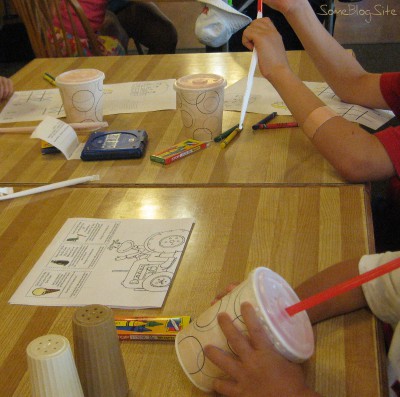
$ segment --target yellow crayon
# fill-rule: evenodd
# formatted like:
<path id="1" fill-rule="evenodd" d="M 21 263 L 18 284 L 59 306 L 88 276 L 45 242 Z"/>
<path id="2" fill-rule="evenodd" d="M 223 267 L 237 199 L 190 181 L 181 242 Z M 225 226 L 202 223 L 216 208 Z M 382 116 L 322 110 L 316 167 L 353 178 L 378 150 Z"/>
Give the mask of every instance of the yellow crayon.
<path id="1" fill-rule="evenodd" d="M 55 85 L 55 81 L 54 77 L 53 77 L 49 74 L 48 73 L 44 73 L 43 76 L 43 78 L 51 84 L 55 86 L 56 84 Z"/>
<path id="2" fill-rule="evenodd" d="M 237 128 L 220 143 L 221 148 L 225 148 L 228 144 L 228 143 L 232 141 L 235 136 L 243 130 L 239 128 Z"/>

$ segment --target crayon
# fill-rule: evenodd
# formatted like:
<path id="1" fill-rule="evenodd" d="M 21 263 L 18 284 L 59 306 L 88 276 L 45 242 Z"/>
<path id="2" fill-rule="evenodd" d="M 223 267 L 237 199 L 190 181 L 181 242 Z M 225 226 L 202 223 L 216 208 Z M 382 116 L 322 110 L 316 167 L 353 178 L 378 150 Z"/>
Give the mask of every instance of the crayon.
<path id="1" fill-rule="evenodd" d="M 243 130 L 239 128 L 237 128 L 227 136 L 220 144 L 221 148 L 225 148 L 236 136 L 237 135 Z"/>
<path id="2" fill-rule="evenodd" d="M 252 129 L 255 130 L 259 129 L 259 125 L 268 123 L 270 121 L 276 117 L 277 116 L 277 112 L 274 112 L 272 113 L 252 126 Z"/>
<path id="3" fill-rule="evenodd" d="M 258 126 L 260 130 L 261 129 L 270 129 L 287 128 L 291 128 L 298 127 L 298 123 L 296 122 L 289 122 L 287 123 L 278 123 L 272 124 L 274 123 L 266 124 L 261 124 Z"/>
<path id="4" fill-rule="evenodd" d="M 236 124 L 236 125 L 222 133 L 216 137 L 214 138 L 214 142 L 219 142 L 224 139 L 228 136 L 237 128 L 238 128 L 239 124 Z"/>
<path id="5" fill-rule="evenodd" d="M 49 74 L 50 73 L 45 72 L 43 75 L 43 78 L 51 84 L 55 86 L 55 81 L 54 77 Z"/>

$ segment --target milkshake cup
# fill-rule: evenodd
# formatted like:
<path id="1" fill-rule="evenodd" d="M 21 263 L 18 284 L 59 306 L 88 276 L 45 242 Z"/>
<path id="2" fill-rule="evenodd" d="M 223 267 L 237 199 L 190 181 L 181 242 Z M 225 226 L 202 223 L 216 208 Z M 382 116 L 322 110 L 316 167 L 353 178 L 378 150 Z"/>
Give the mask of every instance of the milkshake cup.
<path id="1" fill-rule="evenodd" d="M 55 82 L 60 91 L 61 96 L 66 116 L 66 121 L 69 123 L 92 122 L 103 121 L 103 81 L 105 77 L 104 73 L 95 69 L 77 69 L 62 73 L 56 77 Z"/>
<path id="2" fill-rule="evenodd" d="M 217 315 L 221 312 L 228 312 L 235 326 L 243 333 L 248 333 L 239 308 L 243 302 L 250 302 L 255 309 L 275 349 L 288 359 L 294 362 L 301 362 L 307 360 L 314 352 L 314 339 L 311 323 L 305 310 L 291 317 L 284 309 L 300 301 L 288 283 L 279 275 L 265 267 L 259 267 L 252 271 L 246 280 L 204 312 L 187 327 L 178 333 L 175 340 L 175 346 L 178 359 L 184 371 L 195 386 L 206 392 L 211 392 L 214 378 L 228 378 L 225 374 L 205 357 L 204 350 L 205 345 L 213 345 L 227 352 L 234 354 L 217 322 Z"/>
<path id="3" fill-rule="evenodd" d="M 32 397 L 84 397 L 76 366 L 73 357 L 69 342 L 65 337 L 59 335 L 49 334 L 37 338 L 28 344 L 27 351 L 28 369 L 30 374 L 31 392 Z"/>
<path id="4" fill-rule="evenodd" d="M 188 138 L 204 141 L 210 141 L 222 132 L 223 107 L 224 103 L 224 89 L 226 85 L 226 80 L 221 76 L 214 74 L 194 74 L 179 78 L 174 85 L 177 96 L 177 109 L 180 111 L 185 133 Z"/>

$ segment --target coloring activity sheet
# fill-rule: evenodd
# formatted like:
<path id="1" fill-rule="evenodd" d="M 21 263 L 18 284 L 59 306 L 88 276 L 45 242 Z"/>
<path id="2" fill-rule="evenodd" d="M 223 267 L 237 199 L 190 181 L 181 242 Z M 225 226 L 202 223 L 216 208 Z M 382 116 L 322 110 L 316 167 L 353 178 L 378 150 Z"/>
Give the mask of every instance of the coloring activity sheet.
<path id="1" fill-rule="evenodd" d="M 322 101 L 340 115 L 350 121 L 359 123 L 376 130 L 395 116 L 392 112 L 384 110 L 375 110 L 356 105 L 343 102 L 337 97 L 327 83 L 323 82 L 304 82 Z M 259 77 L 255 77 L 248 105 L 247 111 L 252 113 L 269 114 L 276 111 L 280 115 L 290 115 L 291 113 L 276 90 L 266 79 Z M 240 111 L 247 80 L 245 77 L 225 89 L 224 110 L 229 110 Z"/>
<path id="2" fill-rule="evenodd" d="M 193 218 L 173 219 L 110 219 L 70 218 L 65 223 L 9 301 L 12 304 L 51 306 L 79 306 L 91 304 L 98 304 L 118 308 L 158 308 L 162 306 L 188 242 L 194 223 Z"/>
<path id="3" fill-rule="evenodd" d="M 114 84 L 104 85 L 103 90 L 104 102 L 103 115 L 145 112 L 172 109 L 176 109 L 176 94 L 173 88 L 174 79 L 166 80 L 122 83 Z M 50 116 L 57 118 L 65 117 L 65 113 L 60 95 L 59 88 L 54 89 L 23 91 L 16 91 L 10 99 L 0 114 L 0 123 L 43 120 L 45 117 Z"/>
<path id="4" fill-rule="evenodd" d="M 104 115 L 126 113 L 146 112 L 159 110 L 176 109 L 176 93 L 173 88 L 174 79 L 168 79 L 170 80 L 149 81 L 130 83 L 120 83 L 109 85 L 105 85 L 103 90 L 104 98 Z"/>

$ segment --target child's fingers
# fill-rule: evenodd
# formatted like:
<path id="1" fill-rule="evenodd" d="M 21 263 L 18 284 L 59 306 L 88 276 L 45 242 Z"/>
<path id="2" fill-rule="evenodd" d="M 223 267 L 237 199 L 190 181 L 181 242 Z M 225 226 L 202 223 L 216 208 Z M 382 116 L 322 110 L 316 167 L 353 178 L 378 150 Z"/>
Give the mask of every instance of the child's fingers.
<path id="1" fill-rule="evenodd" d="M 224 372 L 232 378 L 236 378 L 236 376 L 240 374 L 240 370 L 239 363 L 231 354 L 220 349 L 214 346 L 208 345 L 204 347 L 204 351 L 208 359 L 217 366 Z"/>
<path id="2" fill-rule="evenodd" d="M 0 100 L 3 99 L 7 98 L 13 91 L 13 84 L 11 80 L 3 77 L 0 77 Z"/>
<path id="3" fill-rule="evenodd" d="M 231 380 L 215 379 L 213 383 L 213 387 L 215 391 L 224 396 L 235 397 L 241 397 L 241 394 L 237 390 L 236 382 Z"/>
<path id="4" fill-rule="evenodd" d="M 248 302 L 244 302 L 241 306 L 241 312 L 245 323 L 248 330 L 250 342 L 253 347 L 258 350 L 264 349 L 273 347 L 266 332 L 260 320 L 257 316 L 256 312 L 253 306 Z"/>
<path id="5" fill-rule="evenodd" d="M 239 357 L 244 358 L 252 354 L 252 348 L 248 340 L 234 325 L 232 321 L 229 316 L 225 313 L 218 314 L 218 322 L 225 336 L 230 347 Z"/>
<path id="6" fill-rule="evenodd" d="M 12 80 L 8 79 L 7 80 L 7 96 L 9 96 L 13 91 L 13 85 Z"/>

